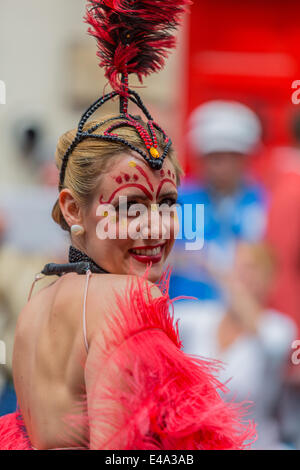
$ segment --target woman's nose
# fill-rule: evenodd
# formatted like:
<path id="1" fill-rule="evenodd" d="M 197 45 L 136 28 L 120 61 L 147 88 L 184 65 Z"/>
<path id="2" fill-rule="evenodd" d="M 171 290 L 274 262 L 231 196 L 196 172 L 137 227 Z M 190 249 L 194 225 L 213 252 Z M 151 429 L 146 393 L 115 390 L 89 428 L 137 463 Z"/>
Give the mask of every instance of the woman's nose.
<path id="1" fill-rule="evenodd" d="M 143 238 L 162 239 L 167 239 L 170 235 L 170 220 L 171 214 L 166 214 L 159 210 L 159 204 L 152 204 L 149 210 L 144 216 L 142 223 L 141 231 Z"/>

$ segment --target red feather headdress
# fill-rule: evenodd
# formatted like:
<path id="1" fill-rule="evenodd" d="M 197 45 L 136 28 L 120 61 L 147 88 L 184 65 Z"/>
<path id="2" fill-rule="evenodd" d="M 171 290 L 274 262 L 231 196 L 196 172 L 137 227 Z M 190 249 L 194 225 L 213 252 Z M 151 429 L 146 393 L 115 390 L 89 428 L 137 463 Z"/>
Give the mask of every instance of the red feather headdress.
<path id="1" fill-rule="evenodd" d="M 176 46 L 176 39 L 173 32 L 179 24 L 181 14 L 190 2 L 186 0 L 101 0 L 89 0 L 89 8 L 84 21 L 90 24 L 89 33 L 97 39 L 98 47 L 98 55 L 100 59 L 100 66 L 106 68 L 106 76 L 114 89 L 120 93 L 124 93 L 124 89 L 119 77 L 126 74 L 136 74 L 142 83 L 142 78 L 154 72 L 158 72 L 164 65 L 168 52 Z"/>
<path id="2" fill-rule="evenodd" d="M 154 170 L 161 169 L 165 158 L 168 153 L 172 143 L 160 126 L 154 121 L 138 94 L 128 87 L 128 76 L 135 73 L 141 82 L 143 78 L 154 72 L 159 71 L 164 65 L 168 52 L 176 46 L 174 32 L 179 24 L 181 15 L 191 3 L 190 0 L 89 0 L 85 20 L 90 26 L 88 30 L 90 34 L 96 38 L 98 45 L 98 56 L 100 60 L 100 66 L 105 69 L 105 75 L 108 79 L 114 91 L 100 98 L 85 112 L 80 120 L 76 137 L 64 156 L 60 174 L 60 190 L 63 186 L 68 160 L 74 148 L 85 138 L 92 138 L 119 142 L 140 154 Z M 119 95 L 120 99 L 120 114 L 111 120 L 109 126 L 103 134 L 94 133 L 100 126 L 95 126 L 87 131 L 83 130 L 85 124 L 94 112 L 106 102 Z M 116 134 L 116 130 L 121 127 L 130 127 L 134 128 L 145 145 L 145 151 L 134 146 Z M 138 106 L 147 118 L 147 124 L 146 129 L 141 123 L 141 119 L 128 113 L 128 104 L 129 100 Z M 166 145 L 161 156 L 158 150 L 156 131 L 162 132 Z"/>

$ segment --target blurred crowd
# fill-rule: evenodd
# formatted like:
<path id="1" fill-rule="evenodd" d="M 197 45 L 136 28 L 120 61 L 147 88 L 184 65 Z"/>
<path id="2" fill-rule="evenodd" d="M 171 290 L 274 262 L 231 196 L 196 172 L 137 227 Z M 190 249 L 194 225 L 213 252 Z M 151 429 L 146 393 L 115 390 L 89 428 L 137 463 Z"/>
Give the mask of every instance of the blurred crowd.
<path id="1" fill-rule="evenodd" d="M 190 118 L 187 140 L 198 160 L 199 171 L 184 179 L 179 190 L 179 203 L 184 214 L 184 204 L 204 205 L 204 244 L 201 250 L 187 250 L 185 237 L 177 240 L 170 260 L 173 270 L 170 286 L 170 298 L 185 295 L 191 299 L 174 301 L 174 309 L 185 352 L 220 361 L 221 380 L 227 387 L 226 399 L 249 403 L 248 415 L 257 423 L 258 439 L 254 446 L 259 449 L 300 449 L 300 367 L 292 361 L 293 343 L 299 337 L 300 314 L 300 117 L 296 117 L 290 127 L 295 144 L 292 148 L 277 148 L 275 152 L 273 186 L 265 185 L 254 177 L 249 164 L 257 151 L 263 149 L 263 124 L 254 111 L 242 103 L 227 101 L 209 101 L 196 108 Z M 1 187 L 0 195 L 0 339 L 5 341 L 7 362 L 0 370 L 0 415 L 15 410 L 16 398 L 13 389 L 11 363 L 14 331 L 17 318 L 27 298 L 34 276 L 49 261 L 66 262 L 68 240 L 50 218 L 51 209 L 57 195 L 57 174 L 52 162 L 45 160 L 38 164 L 36 185 Z M 34 142 L 35 135 L 25 135 L 24 150 L 28 154 L 38 152 Z M 197 231 L 194 209 L 183 221 Z M 41 281 L 41 286 L 53 280 Z"/>
<path id="2" fill-rule="evenodd" d="M 35 184 L 2 184 L 0 190 L 0 341 L 5 344 L 5 365 L 0 360 L 0 416 L 15 411 L 17 406 L 12 377 L 12 365 L 14 334 L 17 320 L 20 312 L 26 303 L 35 275 L 40 272 L 46 263 L 52 262 L 66 262 L 66 248 L 68 244 L 68 240 L 51 219 L 51 210 L 57 194 L 57 172 L 55 166 L 50 162 L 34 162 L 30 160 L 27 165 L 32 165 L 33 174 L 38 178 Z M 54 280 L 50 278 L 40 280 L 40 288 L 44 287 Z"/>
<path id="3" fill-rule="evenodd" d="M 256 421 L 258 434 L 255 449 L 300 449 L 300 368 L 292 362 L 294 342 L 299 336 L 300 316 L 300 263 L 300 117 L 296 116 L 290 126 L 295 146 L 290 148 L 277 148 L 275 152 L 272 187 L 258 182 L 251 172 L 249 162 L 259 150 L 263 151 L 262 124 L 255 112 L 242 103 L 220 100 L 207 102 L 195 109 L 191 116 L 188 140 L 199 161 L 199 172 L 184 181 L 179 193 L 179 204 L 204 204 L 204 245 L 201 251 L 187 251 L 185 237 L 176 241 L 172 263 L 174 267 L 171 289 L 171 297 L 186 295 L 193 297 L 187 301 L 175 301 L 175 312 L 185 352 L 219 360 L 223 365 L 220 376 L 228 389 L 225 398 L 249 402 L 248 417 Z M 195 211 L 187 221 L 196 229 Z"/>

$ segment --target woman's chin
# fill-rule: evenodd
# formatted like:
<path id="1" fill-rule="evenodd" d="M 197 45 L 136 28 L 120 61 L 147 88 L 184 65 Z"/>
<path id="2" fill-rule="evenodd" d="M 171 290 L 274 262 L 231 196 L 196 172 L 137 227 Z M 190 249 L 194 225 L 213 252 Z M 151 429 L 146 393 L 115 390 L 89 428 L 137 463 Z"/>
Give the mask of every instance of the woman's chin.
<path id="1" fill-rule="evenodd" d="M 148 270 L 147 278 L 149 281 L 154 283 L 159 280 L 162 274 L 163 270 L 163 262 L 158 263 L 150 265 L 151 264 L 144 264 L 137 262 L 135 262 L 131 264 L 135 275 L 142 276 L 140 277 L 144 276 L 146 271 Z"/>
<path id="2" fill-rule="evenodd" d="M 151 269 L 147 278 L 150 282 L 154 283 L 158 281 L 160 279 L 162 272 L 162 270 L 158 270 L 157 268 L 153 269 L 155 270 Z"/>

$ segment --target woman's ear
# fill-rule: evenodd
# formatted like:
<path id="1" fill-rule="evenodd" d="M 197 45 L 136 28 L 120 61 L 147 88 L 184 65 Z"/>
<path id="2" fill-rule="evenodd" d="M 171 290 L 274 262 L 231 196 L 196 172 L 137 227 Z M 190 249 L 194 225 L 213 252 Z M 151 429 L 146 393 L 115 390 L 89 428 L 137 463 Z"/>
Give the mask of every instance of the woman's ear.
<path id="1" fill-rule="evenodd" d="M 78 203 L 74 197 L 69 189 L 63 189 L 60 193 L 59 198 L 59 202 L 61 210 L 65 220 L 70 227 L 73 225 L 82 225 L 82 213 Z"/>

